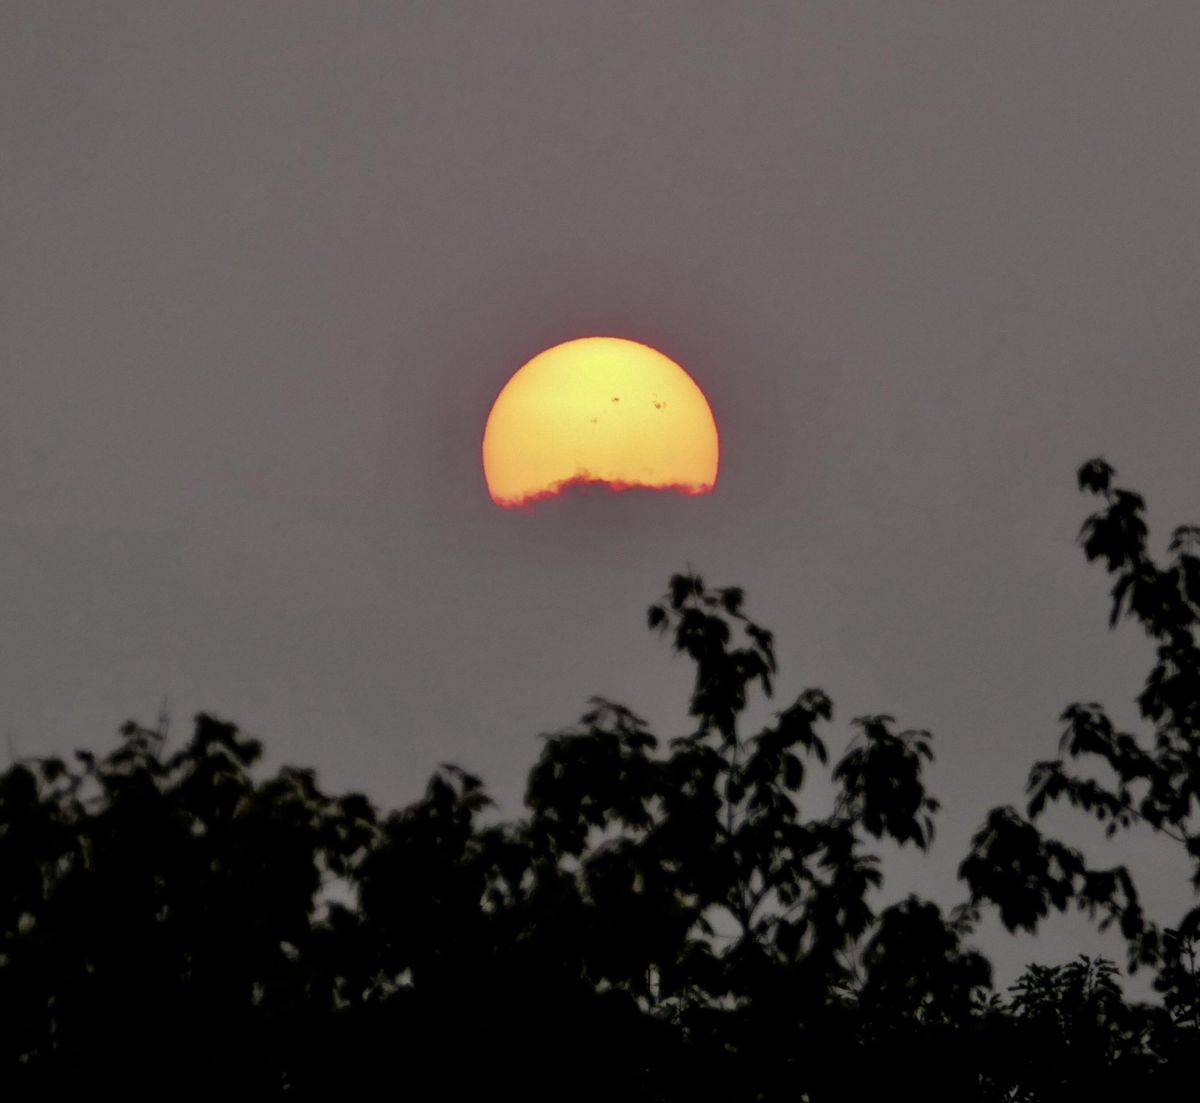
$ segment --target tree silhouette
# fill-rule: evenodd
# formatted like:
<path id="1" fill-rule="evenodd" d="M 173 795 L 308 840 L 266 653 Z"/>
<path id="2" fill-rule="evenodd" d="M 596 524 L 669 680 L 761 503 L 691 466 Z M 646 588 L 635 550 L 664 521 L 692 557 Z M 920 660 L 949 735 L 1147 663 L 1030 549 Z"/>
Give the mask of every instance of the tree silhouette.
<path id="1" fill-rule="evenodd" d="M 833 703 L 809 688 L 753 733 L 742 730 L 755 694 L 772 699 L 777 675 L 772 634 L 745 615 L 741 589 L 708 587 L 695 573 L 675 575 L 647 618 L 696 667 L 686 734 L 663 741 L 628 707 L 595 698 L 578 725 L 548 737 L 529 775 L 524 816 L 500 822 L 478 777 L 443 766 L 414 805 L 383 815 L 362 794 L 326 795 L 306 769 L 256 776 L 261 747 L 230 724 L 200 714 L 189 742 L 169 752 L 166 728 L 127 724 L 114 752 L 15 762 L 0 778 L 0 1044 L 6 1086 L 20 1093 L 104 1086 L 136 1091 L 241 1089 L 301 1095 L 394 1087 L 418 1098 L 468 1098 L 501 1092 L 529 1099 L 820 1101 L 865 1095 L 883 1074 L 890 1096 L 964 1100 L 1108 1099 L 1152 1087 L 1167 1089 L 1193 1075 L 1200 1036 L 1194 946 L 1200 908 L 1161 930 L 1144 913 L 1130 870 L 1092 868 L 1079 852 L 1042 834 L 1036 820 L 1050 802 L 1065 800 L 1117 831 L 1143 824 L 1200 864 L 1192 801 L 1200 798 L 1200 668 L 1194 638 L 1200 607 L 1199 529 L 1176 529 L 1166 567 L 1149 559 L 1141 498 L 1111 486 L 1112 468 L 1093 460 L 1079 477 L 1106 505 L 1083 525 L 1084 552 L 1114 573 L 1113 616 L 1139 619 L 1160 647 L 1140 703 L 1154 740 L 1117 732 L 1097 704 L 1070 706 L 1060 758 L 1033 765 L 1027 815 L 1005 806 L 990 812 L 960 869 L 970 899 L 950 912 L 912 895 L 880 909 L 878 841 L 929 848 L 938 806 L 922 780 L 934 741 L 886 716 L 860 716 L 835 761 L 828 755 Z M 1121 928 L 1134 966 L 1154 968 L 1161 1004 L 1128 1004 L 1105 959 L 1031 967 L 1006 995 L 993 991 L 990 963 L 969 942 L 982 909 L 995 906 L 1007 927 L 1033 929 L 1052 910 L 1075 906 Z M 804 788 L 816 770 L 833 796 L 830 810 L 811 813 Z M 1070 772 L 1069 759 L 1097 760 L 1111 772 L 1111 784 Z"/>
<path id="2" fill-rule="evenodd" d="M 1200 1028 L 1200 993 L 1194 961 L 1195 944 L 1200 931 L 1200 906 L 1189 909 L 1174 928 L 1161 929 L 1144 914 L 1132 872 L 1121 865 L 1106 869 L 1091 869 L 1080 852 L 1041 834 L 1035 823 L 1048 806 L 1062 800 L 1099 820 L 1108 838 L 1138 825 L 1151 829 L 1165 844 L 1179 847 L 1192 860 L 1192 889 L 1200 889 L 1200 828 L 1196 805 L 1200 800 L 1200 649 L 1195 638 L 1200 615 L 1200 526 L 1176 527 L 1168 546 L 1169 561 L 1160 567 L 1148 553 L 1143 499 L 1137 493 L 1112 486 L 1113 468 L 1097 459 L 1080 468 L 1079 486 L 1101 497 L 1106 505 L 1086 519 L 1079 536 L 1088 560 L 1102 559 L 1113 580 L 1110 626 L 1126 615 L 1138 621 L 1156 645 L 1156 661 L 1137 700 L 1141 715 L 1154 726 L 1152 740 L 1117 730 L 1099 703 L 1073 703 L 1062 714 L 1064 729 L 1057 758 L 1036 763 L 1029 774 L 1027 819 L 1010 806 L 993 810 L 960 871 L 977 900 L 995 903 L 1008 929 L 1032 929 L 1051 910 L 1076 906 L 1101 918 L 1101 927 L 1116 923 L 1128 944 L 1130 968 L 1148 965 L 1157 969 L 1156 986 L 1178 1022 Z M 1111 780 L 1071 772 L 1068 759 L 1101 765 Z"/>

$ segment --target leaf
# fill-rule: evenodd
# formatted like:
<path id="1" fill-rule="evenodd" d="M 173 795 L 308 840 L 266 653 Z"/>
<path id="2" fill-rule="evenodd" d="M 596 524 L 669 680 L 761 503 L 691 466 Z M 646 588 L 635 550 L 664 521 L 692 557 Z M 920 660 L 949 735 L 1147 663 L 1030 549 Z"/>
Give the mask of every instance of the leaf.
<path id="1" fill-rule="evenodd" d="M 726 587 L 719 592 L 720 603 L 726 612 L 735 616 L 739 614 L 744 596 L 742 589 L 737 587 Z"/>
<path id="2" fill-rule="evenodd" d="M 1097 458 L 1083 464 L 1078 471 L 1078 483 L 1081 490 L 1086 490 L 1100 494 L 1107 492 L 1112 478 L 1116 473 L 1115 469 L 1101 458 Z"/>

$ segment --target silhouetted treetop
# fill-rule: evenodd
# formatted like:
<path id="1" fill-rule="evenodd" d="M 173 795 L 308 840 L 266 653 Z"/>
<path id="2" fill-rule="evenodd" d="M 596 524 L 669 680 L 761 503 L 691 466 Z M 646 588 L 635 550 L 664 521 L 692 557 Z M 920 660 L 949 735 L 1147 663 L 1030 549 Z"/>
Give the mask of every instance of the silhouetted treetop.
<path id="1" fill-rule="evenodd" d="M 865 1097 L 882 1073 L 893 1096 L 982 1101 L 1105 1099 L 1177 1085 L 1196 1072 L 1200 1014 L 1194 952 L 1200 907 L 1161 927 L 1145 912 L 1133 870 L 1098 866 L 1040 829 L 1044 810 L 1062 801 L 1099 821 L 1108 835 L 1140 827 L 1187 854 L 1200 889 L 1200 652 L 1200 527 L 1176 528 L 1162 563 L 1150 557 L 1142 498 L 1113 484 L 1115 470 L 1098 459 L 1080 468 L 1079 486 L 1102 501 L 1080 532 L 1084 553 L 1113 576 L 1111 624 L 1133 618 L 1155 642 L 1157 658 L 1138 701 L 1148 732 L 1120 732 L 1097 702 L 1067 706 L 1058 756 L 1032 764 L 1025 813 L 1005 804 L 986 812 L 960 869 L 969 899 L 951 910 L 885 883 L 879 843 L 930 848 L 939 804 L 925 787 L 935 739 L 884 714 L 856 717 L 840 735 L 829 696 L 809 687 L 753 726 L 780 682 L 772 633 L 750 618 L 742 589 L 710 586 L 692 571 L 672 576 L 647 622 L 696 668 L 683 734 L 662 738 L 625 705 L 595 697 L 577 724 L 545 737 L 528 777 L 523 815 L 501 820 L 478 776 L 443 765 L 411 806 L 383 813 L 361 794 L 327 795 L 309 769 L 261 771 L 261 746 L 233 725 L 201 713 L 187 742 L 172 749 L 166 726 L 125 725 L 114 750 L 13 762 L 0 777 L 0 1050 L 9 1094 L 105 1088 L 343 1095 L 388 1084 L 421 1098 L 473 1098 L 504 1092 L 524 1099 L 818 1101 Z M 1034 930 L 1049 913 L 1075 907 L 1122 932 L 1132 966 L 1152 969 L 1162 1004 L 1127 1003 L 1113 962 L 1083 958 L 1056 966 L 1031 966 L 1007 994 L 994 992 L 991 967 L 972 935 L 987 907 L 1010 929 Z"/>

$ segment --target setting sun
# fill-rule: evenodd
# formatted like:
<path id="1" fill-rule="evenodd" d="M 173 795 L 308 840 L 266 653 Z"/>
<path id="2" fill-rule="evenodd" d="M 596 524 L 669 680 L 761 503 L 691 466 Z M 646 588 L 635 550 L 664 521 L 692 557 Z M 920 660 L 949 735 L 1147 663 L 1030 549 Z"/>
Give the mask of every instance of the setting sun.
<path id="1" fill-rule="evenodd" d="M 483 466 L 492 501 L 504 507 L 520 506 L 578 484 L 603 484 L 615 489 L 638 487 L 702 494 L 713 490 L 717 476 L 719 452 L 717 429 L 705 395 L 687 373 L 671 359 L 646 345 L 615 337 L 585 337 L 554 346 L 531 359 L 513 375 L 495 400 L 486 424 L 483 441 Z"/>

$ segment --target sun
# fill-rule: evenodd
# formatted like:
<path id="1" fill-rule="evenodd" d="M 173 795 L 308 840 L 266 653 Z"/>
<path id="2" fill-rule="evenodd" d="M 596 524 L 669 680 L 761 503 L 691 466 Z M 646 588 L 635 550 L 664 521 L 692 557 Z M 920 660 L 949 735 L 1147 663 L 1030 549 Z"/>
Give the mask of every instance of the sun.
<path id="1" fill-rule="evenodd" d="M 638 487 L 702 494 L 710 492 L 716 484 L 719 455 L 717 428 L 707 398 L 685 370 L 661 352 L 632 340 L 606 336 L 577 338 L 544 350 L 519 369 L 501 390 L 487 418 L 482 447 L 484 472 L 491 499 L 502 507 L 518 507 L 578 484 L 603 484 L 616 490 Z"/>

